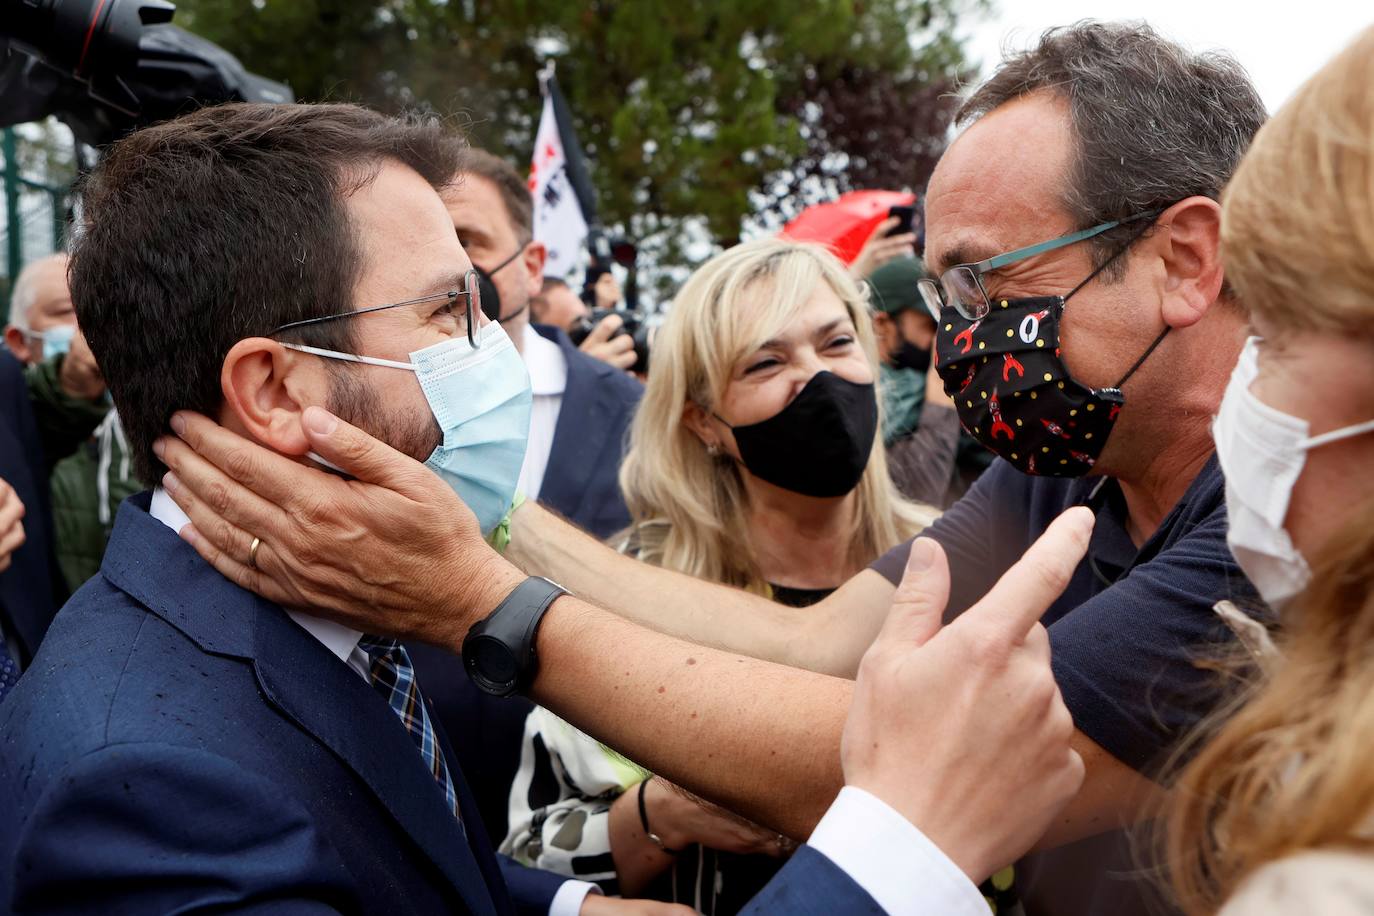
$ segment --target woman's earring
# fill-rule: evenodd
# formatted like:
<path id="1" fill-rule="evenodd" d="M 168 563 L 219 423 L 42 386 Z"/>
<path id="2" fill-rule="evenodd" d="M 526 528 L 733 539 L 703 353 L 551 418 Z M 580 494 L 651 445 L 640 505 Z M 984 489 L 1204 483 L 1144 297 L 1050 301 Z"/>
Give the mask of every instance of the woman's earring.
<path id="1" fill-rule="evenodd" d="M 713 457 L 719 457 L 721 450 L 719 446 L 714 443 L 709 443 L 706 448 L 709 456 Z"/>

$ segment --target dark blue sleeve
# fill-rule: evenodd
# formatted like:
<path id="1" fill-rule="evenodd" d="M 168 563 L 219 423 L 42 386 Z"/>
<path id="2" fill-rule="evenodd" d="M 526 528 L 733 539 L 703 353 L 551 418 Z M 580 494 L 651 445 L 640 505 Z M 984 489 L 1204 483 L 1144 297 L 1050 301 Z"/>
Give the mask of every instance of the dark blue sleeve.
<path id="1" fill-rule="evenodd" d="M 497 855 L 498 860 L 517 916 L 547 916 L 552 902 L 560 887 L 572 878 L 552 872 L 525 866 L 505 855 Z"/>
<path id="2" fill-rule="evenodd" d="M 948 559 L 951 575 L 951 594 L 945 617 L 952 619 L 985 595 L 1008 565 L 1005 558 L 996 556 L 997 546 L 1013 528 L 1020 533 L 1025 530 L 1024 507 L 1025 476 L 1000 459 L 975 482 L 970 490 L 921 534 L 940 542 Z M 883 555 L 869 567 L 896 585 L 901 581 L 912 542 L 906 542 Z"/>
<path id="3" fill-rule="evenodd" d="M 20 823 L 3 883 L 10 892 L 3 911 L 49 914 L 205 912 L 331 914 L 356 909 L 357 899 L 342 860 L 318 830 L 309 812 L 262 777 L 211 753 L 177 747 L 139 744 L 110 746 L 79 759 L 51 778 L 48 787 Z"/>
<path id="4" fill-rule="evenodd" d="M 1246 604 L 1252 595 L 1226 544 L 1227 516 L 1223 505 L 1156 556 L 1131 570 L 1123 579 L 1075 607 L 1049 627 L 1054 673 L 1077 728 L 1123 763 L 1148 774 L 1201 718 L 1215 708 L 1220 698 L 1219 676 L 1206 663 L 1223 657 L 1230 633 L 1211 609 L 1217 601 L 1230 598 Z"/>
<path id="5" fill-rule="evenodd" d="M 808 846 L 802 846 L 787 864 L 741 912 L 741 916 L 830 916 L 834 914 L 881 914 L 885 912 L 869 894 L 826 856 Z"/>

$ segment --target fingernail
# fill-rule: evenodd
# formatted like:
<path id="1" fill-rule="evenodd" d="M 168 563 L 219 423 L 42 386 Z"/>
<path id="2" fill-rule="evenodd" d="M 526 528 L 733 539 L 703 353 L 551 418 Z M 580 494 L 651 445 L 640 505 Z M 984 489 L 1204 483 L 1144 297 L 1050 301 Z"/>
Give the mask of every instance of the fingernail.
<path id="1" fill-rule="evenodd" d="M 320 407 L 312 406 L 306 409 L 303 419 L 305 425 L 308 430 L 316 435 L 325 436 L 331 435 L 337 427 L 338 421 L 334 415 Z"/>
<path id="2" fill-rule="evenodd" d="M 913 543 L 910 556 L 907 565 L 907 570 L 913 572 L 924 572 L 933 566 L 936 553 L 934 543 L 928 538 L 918 538 Z"/>
<path id="3" fill-rule="evenodd" d="M 170 421 L 170 425 L 174 432 L 179 436 L 183 436 L 186 428 L 186 422 L 184 417 L 179 413 L 174 413 Z"/>
<path id="4" fill-rule="evenodd" d="M 181 538 L 193 546 L 195 546 L 199 538 L 199 534 L 193 524 L 187 524 L 181 528 L 178 532 Z"/>
<path id="5" fill-rule="evenodd" d="M 155 454 L 159 461 L 163 459 L 166 448 L 164 439 L 160 437 L 155 440 L 152 447 Z"/>
<path id="6" fill-rule="evenodd" d="M 169 493 L 175 494 L 180 488 L 180 482 L 174 472 L 169 471 L 162 477 L 162 487 Z"/>

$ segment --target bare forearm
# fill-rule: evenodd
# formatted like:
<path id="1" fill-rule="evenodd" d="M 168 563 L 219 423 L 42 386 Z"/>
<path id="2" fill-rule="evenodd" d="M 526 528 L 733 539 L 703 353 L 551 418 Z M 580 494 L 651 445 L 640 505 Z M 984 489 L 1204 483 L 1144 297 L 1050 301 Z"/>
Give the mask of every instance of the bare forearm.
<path id="1" fill-rule="evenodd" d="M 687 643 L 634 625 L 574 598 L 561 598 L 549 611 L 539 633 L 540 673 L 534 685 L 534 700 L 645 767 L 701 796 L 794 838 L 806 838 L 842 785 L 839 739 L 854 687 L 848 680 L 815 674 Z"/>
<path id="2" fill-rule="evenodd" d="M 789 608 L 738 589 L 717 585 L 647 564 L 617 553 L 537 505 L 525 504 L 514 516 L 514 535 L 505 556 L 529 574 L 549 577 L 588 601 L 650 629 L 695 643 L 796 667 L 835 673 L 852 672 L 862 648 L 851 658 L 832 658 L 827 650 L 835 643 L 825 636 L 826 618 L 824 610 Z"/>

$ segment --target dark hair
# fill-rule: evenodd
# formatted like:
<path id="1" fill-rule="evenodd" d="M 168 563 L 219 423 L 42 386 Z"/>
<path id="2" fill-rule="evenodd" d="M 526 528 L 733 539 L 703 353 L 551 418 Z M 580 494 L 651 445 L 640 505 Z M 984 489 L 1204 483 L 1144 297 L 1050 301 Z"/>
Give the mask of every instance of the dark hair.
<path id="1" fill-rule="evenodd" d="M 1106 23 L 1087 20 L 1045 32 L 1034 49 L 1009 56 L 960 108 L 955 121 L 966 124 L 1007 103 L 1038 91 L 1048 91 L 1068 101 L 1077 150 L 1063 193 L 1064 204 L 1082 228 L 1168 206 L 1192 195 L 1218 199 L 1267 114 L 1244 69 L 1231 56 L 1217 52 L 1194 54 L 1142 23 Z M 1094 238 L 1093 245 L 1100 264 L 1139 230 L 1137 225 L 1124 225 Z M 1122 258 L 1103 272 L 1117 278 L 1125 269 Z"/>
<path id="2" fill-rule="evenodd" d="M 527 181 L 506 161 L 484 150 L 471 147 L 466 154 L 463 169 L 464 175 L 474 175 L 490 181 L 497 189 L 515 230 L 518 242 L 529 242 L 533 237 L 533 201 Z"/>
<path id="3" fill-rule="evenodd" d="M 224 356 L 239 339 L 267 335 L 284 323 L 350 310 L 361 259 L 345 203 L 347 196 L 370 183 L 388 158 L 412 167 L 437 189 L 449 183 L 461 165 L 460 149 L 436 119 L 393 118 L 355 105 L 231 104 L 205 109 L 131 134 L 108 150 L 83 185 L 83 217 L 70 267 L 71 291 L 80 326 L 109 385 L 141 480 L 152 485 L 165 470 L 150 448 L 178 408 L 213 413 L 222 403 L 220 372 Z M 293 339 L 338 350 L 352 349 L 352 321 L 318 323 Z"/>

